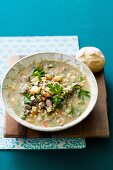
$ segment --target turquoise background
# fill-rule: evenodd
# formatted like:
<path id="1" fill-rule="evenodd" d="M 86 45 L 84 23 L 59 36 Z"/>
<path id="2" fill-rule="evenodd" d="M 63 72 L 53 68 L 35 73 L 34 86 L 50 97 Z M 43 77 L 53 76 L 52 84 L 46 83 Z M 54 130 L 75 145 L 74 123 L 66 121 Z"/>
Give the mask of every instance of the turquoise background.
<path id="1" fill-rule="evenodd" d="M 75 169 L 80 170 L 84 169 L 89 170 L 101 170 L 99 169 L 108 170 L 113 170 L 113 137 L 112 133 L 113 129 L 113 99 L 113 65 L 112 61 L 113 53 L 113 1 L 111 0 L 46 0 L 0 0 L 0 36 L 8 36 L 31 35 L 78 35 L 80 39 L 80 46 L 95 46 L 101 49 L 105 55 L 106 59 L 105 71 L 106 81 L 108 96 L 108 107 L 111 137 L 108 139 L 87 139 L 87 148 L 82 150 L 72 150 L 38 151 L 10 151 L 0 151 L 0 169 L 20 170 L 28 169 L 26 170 L 45 169 L 52 169 L 56 170 L 69 169 Z"/>

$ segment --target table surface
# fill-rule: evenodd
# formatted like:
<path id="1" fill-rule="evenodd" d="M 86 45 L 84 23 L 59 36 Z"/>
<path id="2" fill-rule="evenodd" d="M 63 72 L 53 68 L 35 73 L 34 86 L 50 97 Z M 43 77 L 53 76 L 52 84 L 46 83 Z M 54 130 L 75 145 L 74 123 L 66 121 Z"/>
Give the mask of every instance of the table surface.
<path id="1" fill-rule="evenodd" d="M 80 150 L 68 150 L 34 151 L 10 151 L 0 151 L 0 169 L 8 169 L 10 165 L 10 170 L 20 170 L 18 169 L 24 170 L 27 165 L 27 170 L 43 169 L 60 169 L 75 169 L 75 168 L 80 170 L 84 169 L 91 170 L 101 170 L 99 169 L 108 170 L 113 170 L 113 138 L 112 134 L 113 126 L 113 109 L 112 105 L 113 89 L 113 69 L 112 65 L 113 49 L 113 9 L 113 0 L 85 0 L 83 1 L 77 0 L 15 0 L 9 1 L 11 0 L 0 0 L 0 36 L 4 36 L 35 35 L 78 35 L 80 39 L 80 47 L 87 46 L 95 46 L 101 49 L 105 55 L 106 59 L 105 74 L 108 96 L 108 111 L 109 117 L 111 138 L 107 139 L 87 139 L 87 145 L 86 149 Z"/>

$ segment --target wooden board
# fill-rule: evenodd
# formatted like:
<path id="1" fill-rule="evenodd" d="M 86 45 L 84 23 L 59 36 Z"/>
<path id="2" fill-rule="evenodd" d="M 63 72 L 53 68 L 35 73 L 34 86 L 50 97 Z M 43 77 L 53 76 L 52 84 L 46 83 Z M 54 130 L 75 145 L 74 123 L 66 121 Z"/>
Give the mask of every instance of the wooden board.
<path id="1" fill-rule="evenodd" d="M 32 137 L 30 138 L 35 137 L 96 137 L 105 138 L 109 137 L 108 114 L 107 116 L 107 97 L 105 85 L 104 75 L 104 71 L 101 71 L 95 75 L 97 82 L 99 90 L 99 93 L 97 102 L 93 110 L 87 118 L 83 121 L 77 125 L 69 129 L 57 132 L 43 132 L 32 130 L 23 126 L 18 123 L 6 112 L 5 118 L 4 137 Z M 19 56 L 15 56 L 10 59 L 10 66 L 20 58 Z"/>

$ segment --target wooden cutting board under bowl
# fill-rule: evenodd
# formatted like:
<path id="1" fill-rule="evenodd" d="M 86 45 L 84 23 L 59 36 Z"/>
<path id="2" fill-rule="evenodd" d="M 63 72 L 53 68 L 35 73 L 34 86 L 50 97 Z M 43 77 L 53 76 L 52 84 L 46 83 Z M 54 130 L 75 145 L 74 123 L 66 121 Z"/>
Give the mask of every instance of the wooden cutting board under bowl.
<path id="1" fill-rule="evenodd" d="M 76 125 L 73 127 L 62 131 L 54 132 L 43 132 L 32 130 L 23 126 L 18 123 L 6 112 L 5 114 L 5 118 L 4 137 L 5 137 L 11 138 L 16 137 L 22 138 L 20 137 L 27 137 L 31 138 L 36 137 L 44 137 L 42 138 L 49 137 L 56 137 L 54 138 L 61 137 L 65 138 L 67 137 L 71 138 L 72 137 L 88 137 L 86 138 L 93 137 L 105 138 L 109 137 L 109 127 L 108 123 L 107 104 L 107 96 L 105 84 L 104 75 L 104 70 L 102 70 L 102 71 L 94 75 L 97 81 L 99 92 L 97 102 L 93 110 L 87 118 L 77 125 Z M 10 58 L 10 63 L 9 61 L 10 66 L 16 62 L 16 61 L 25 56 L 15 56 Z"/>

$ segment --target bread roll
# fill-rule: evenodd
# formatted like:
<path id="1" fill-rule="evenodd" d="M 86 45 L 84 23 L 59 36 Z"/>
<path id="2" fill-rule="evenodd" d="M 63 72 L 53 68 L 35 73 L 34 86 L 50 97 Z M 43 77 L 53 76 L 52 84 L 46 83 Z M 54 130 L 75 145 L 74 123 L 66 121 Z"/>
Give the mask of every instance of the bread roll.
<path id="1" fill-rule="evenodd" d="M 77 52 L 76 57 L 77 59 L 85 63 L 90 69 L 93 73 L 101 71 L 103 69 L 105 62 L 105 58 L 101 51 L 97 48 L 93 47 L 85 47 L 83 48 L 82 48 Z"/>

